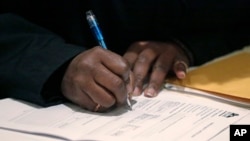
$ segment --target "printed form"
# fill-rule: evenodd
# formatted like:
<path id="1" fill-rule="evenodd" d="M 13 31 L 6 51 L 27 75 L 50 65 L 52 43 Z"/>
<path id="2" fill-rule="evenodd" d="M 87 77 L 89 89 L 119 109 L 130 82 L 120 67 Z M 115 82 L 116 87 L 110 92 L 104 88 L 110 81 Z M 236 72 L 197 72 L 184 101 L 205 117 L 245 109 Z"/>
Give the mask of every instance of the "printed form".
<path id="1" fill-rule="evenodd" d="M 153 141 L 151 140 L 163 141 L 167 140 L 172 141 L 180 141 L 195 140 L 199 141 L 208 140 L 214 140 L 219 134 L 228 129 L 230 124 L 234 124 L 239 120 L 250 114 L 250 110 L 204 98 L 166 90 L 162 90 L 160 94 L 154 98 L 147 98 L 143 96 L 134 97 L 132 102 L 133 110 L 131 111 L 125 107 L 121 107 L 107 113 L 97 113 L 89 112 L 71 104 L 63 104 L 45 108 L 39 107 L 23 102 L 12 99 L 5 99 L 0 101 L 0 128 L 20 132 L 39 135 L 62 140 L 86 140 L 115 141 L 119 140 L 144 141 Z"/>

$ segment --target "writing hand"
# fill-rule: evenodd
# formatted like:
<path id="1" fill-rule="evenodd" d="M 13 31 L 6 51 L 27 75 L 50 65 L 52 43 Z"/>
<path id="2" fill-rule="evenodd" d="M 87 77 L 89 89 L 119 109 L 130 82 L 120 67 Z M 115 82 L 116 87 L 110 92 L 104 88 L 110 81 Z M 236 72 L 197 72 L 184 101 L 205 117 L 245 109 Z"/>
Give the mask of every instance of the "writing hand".
<path id="1" fill-rule="evenodd" d="M 156 96 L 161 88 L 164 82 L 166 77 L 170 72 L 174 72 L 177 78 L 181 79 L 185 78 L 186 72 L 189 62 L 187 57 L 180 47 L 173 43 L 160 42 L 148 41 L 143 41 L 139 42 L 136 42 L 131 45 L 123 57 L 129 62 L 132 68 L 135 78 L 135 90 L 133 91 L 133 95 L 140 95 L 143 91 L 145 96 L 152 97 Z M 143 88 L 144 82 L 148 79 L 148 84 L 144 90 Z"/>
<path id="2" fill-rule="evenodd" d="M 69 65 L 66 71 L 62 81 L 62 87 L 61 85 L 63 95 L 70 100 L 83 108 L 93 111 L 103 112 L 116 105 L 121 105 L 126 102 L 127 94 L 133 92 L 133 84 L 129 83 L 131 76 L 133 76 L 128 63 L 125 59 L 118 55 L 110 51 L 103 49 L 100 47 L 95 47 L 87 51 L 83 52 L 74 58 Z M 97 107 L 98 104 L 102 107 Z"/>

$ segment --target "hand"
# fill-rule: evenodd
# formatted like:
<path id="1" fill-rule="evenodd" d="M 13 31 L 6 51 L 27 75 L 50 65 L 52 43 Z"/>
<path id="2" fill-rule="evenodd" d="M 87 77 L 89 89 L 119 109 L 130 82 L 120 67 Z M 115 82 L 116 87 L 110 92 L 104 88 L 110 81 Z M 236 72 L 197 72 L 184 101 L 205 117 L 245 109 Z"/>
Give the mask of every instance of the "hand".
<path id="1" fill-rule="evenodd" d="M 153 97 L 157 95 L 163 84 L 167 75 L 172 71 L 177 77 L 177 78 L 181 79 L 185 78 L 186 72 L 189 62 L 187 57 L 180 47 L 176 44 L 172 43 L 159 42 L 149 41 L 142 41 L 140 42 L 136 42 L 131 45 L 128 50 L 124 55 L 124 57 L 130 64 L 134 74 L 135 78 L 135 88 L 132 95 L 138 95 L 142 94 L 143 90 L 144 90 L 144 95 L 148 97 Z M 144 82 L 148 79 L 148 84 L 145 89 L 143 89 Z"/>
<path id="2" fill-rule="evenodd" d="M 127 94 L 132 92 L 133 88 L 133 83 L 129 83 L 133 76 L 129 66 L 128 62 L 120 56 L 110 51 L 103 49 L 100 47 L 95 47 L 87 51 L 83 52 L 74 58 L 69 65 L 67 69 L 63 78 L 61 87 L 63 95 L 70 100 L 83 108 L 93 111 L 103 112 L 116 105 L 120 105 L 126 102 Z"/>

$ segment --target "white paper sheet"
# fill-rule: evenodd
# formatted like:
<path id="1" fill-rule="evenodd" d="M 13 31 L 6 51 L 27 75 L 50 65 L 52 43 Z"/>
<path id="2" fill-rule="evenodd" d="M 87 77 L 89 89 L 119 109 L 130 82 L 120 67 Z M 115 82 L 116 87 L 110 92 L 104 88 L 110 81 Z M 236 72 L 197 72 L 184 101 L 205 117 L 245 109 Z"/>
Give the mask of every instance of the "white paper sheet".
<path id="1" fill-rule="evenodd" d="M 5 129 L 9 129 L 44 136 L 49 136 L 56 139 L 67 140 L 97 140 L 110 141 L 114 140 L 149 141 L 155 140 L 160 141 L 171 140 L 180 141 L 195 140 L 199 141 L 206 140 L 211 140 L 215 138 L 223 131 L 229 128 L 229 125 L 238 121 L 250 113 L 249 109 L 242 108 L 222 103 L 208 99 L 191 95 L 179 93 L 173 91 L 163 90 L 156 98 L 147 98 L 143 96 L 135 97 L 132 103 L 133 105 L 133 111 L 129 111 L 124 106 L 108 113 L 94 113 L 83 110 L 76 106 L 69 104 L 63 104 L 46 108 L 37 107 L 11 99 L 5 99 L 0 101 L 0 105 L 1 109 L 0 114 L 0 128 Z"/>

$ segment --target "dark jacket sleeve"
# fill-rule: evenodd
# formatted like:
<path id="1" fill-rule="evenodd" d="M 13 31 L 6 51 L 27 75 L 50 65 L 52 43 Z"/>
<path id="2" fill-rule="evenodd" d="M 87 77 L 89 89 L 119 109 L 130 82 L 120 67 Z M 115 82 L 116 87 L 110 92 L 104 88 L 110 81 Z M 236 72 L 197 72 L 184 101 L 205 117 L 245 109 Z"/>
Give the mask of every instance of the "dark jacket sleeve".
<path id="1" fill-rule="evenodd" d="M 177 32 L 176 37 L 192 52 L 194 60 L 194 65 L 200 65 L 209 61 L 215 58 L 222 56 L 231 52 L 242 48 L 250 43 L 250 31 L 249 20 L 250 13 L 249 11 L 250 1 L 244 0 L 240 0 L 214 1 L 186 1 L 183 5 L 183 13 L 177 25 Z"/>
<path id="2" fill-rule="evenodd" d="M 156 10 L 151 11 L 158 11 L 155 17 L 155 27 L 159 36 L 159 38 L 163 38 L 169 35 L 183 45 L 183 49 L 184 49 L 191 53 L 193 58 L 193 65 L 197 66 L 212 60 L 213 59 L 239 49 L 249 44 L 250 38 L 250 22 L 249 18 L 250 14 L 249 10 L 250 6 L 250 1 L 246 0 L 237 0 L 217 1 L 213 0 L 205 1 L 193 1 L 189 0 L 181 1 L 162 1 L 163 4 L 158 6 Z"/>
<path id="3" fill-rule="evenodd" d="M 75 56 L 85 49 L 83 47 L 67 44 L 60 38 L 58 36 L 47 30 L 28 22 L 20 17 L 10 14 L 0 14 L 0 97 L 8 97 L 17 98 L 44 106 L 60 103 L 64 99 L 60 92 L 60 83 L 64 72 L 69 61 Z"/>
<path id="4" fill-rule="evenodd" d="M 119 17 L 113 19 L 121 26 L 114 26 L 114 30 L 110 32 L 110 29 L 103 29 L 104 35 L 107 33 L 106 40 L 108 44 L 114 41 L 118 41 L 124 43 L 122 39 L 126 39 L 131 41 L 142 40 L 149 40 L 172 41 L 179 43 L 187 54 L 191 62 L 191 64 L 197 66 L 207 62 L 215 58 L 226 54 L 238 49 L 240 49 L 244 46 L 249 44 L 250 22 L 249 18 L 250 14 L 249 10 L 250 0 L 233 0 L 221 1 L 219 2 L 215 0 L 204 1 L 180 0 L 150 1 L 144 1 L 122 2 L 118 0 L 113 2 L 115 12 L 107 11 L 113 8 L 107 8 L 104 4 L 95 4 L 94 7 L 98 7 L 99 11 L 94 9 L 100 22 L 104 27 L 108 27 L 112 22 L 105 20 L 108 17 Z M 124 27 L 123 31 L 118 27 Z M 109 36 L 111 32 L 114 36 Z M 122 36 L 118 34 L 122 32 Z"/>

